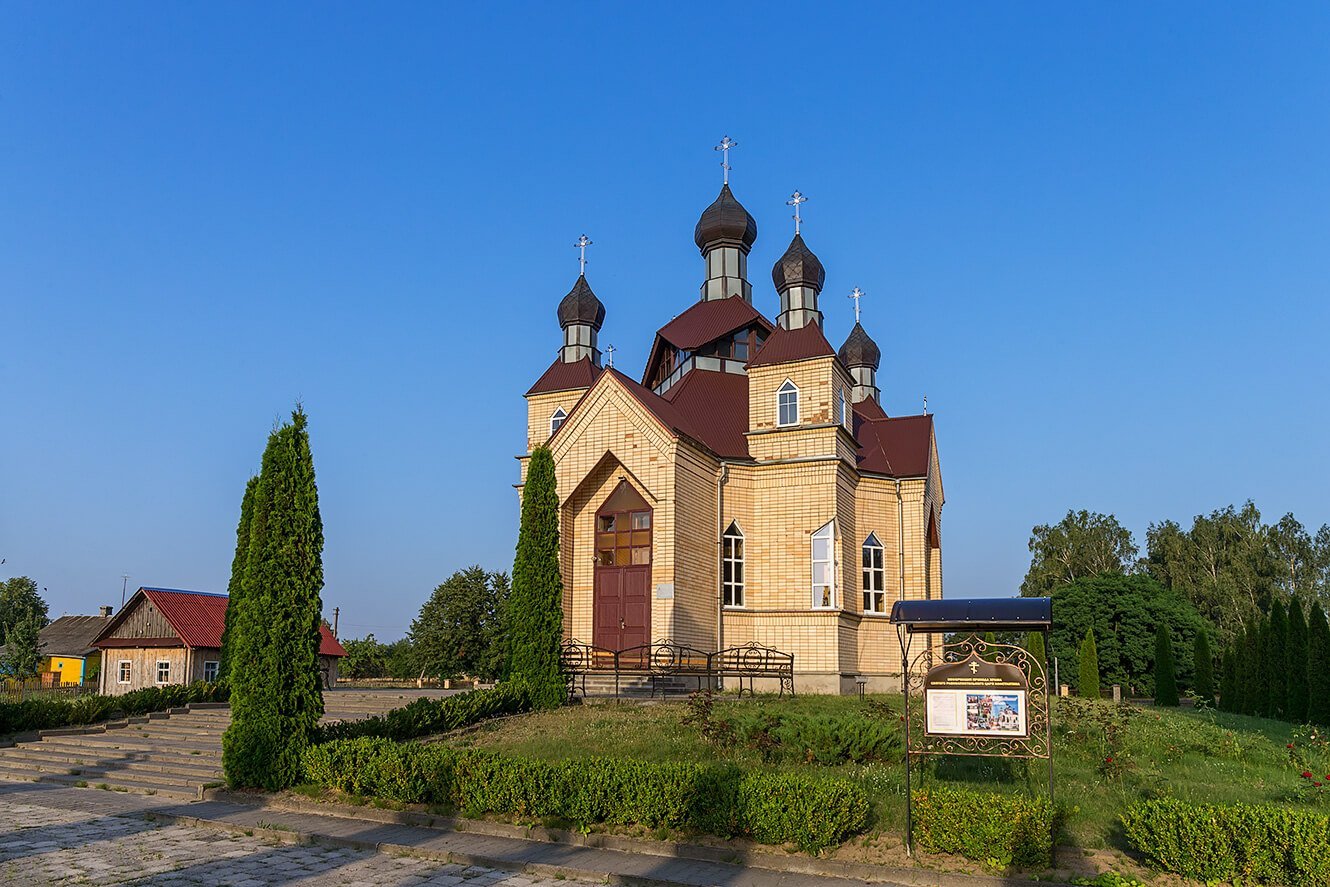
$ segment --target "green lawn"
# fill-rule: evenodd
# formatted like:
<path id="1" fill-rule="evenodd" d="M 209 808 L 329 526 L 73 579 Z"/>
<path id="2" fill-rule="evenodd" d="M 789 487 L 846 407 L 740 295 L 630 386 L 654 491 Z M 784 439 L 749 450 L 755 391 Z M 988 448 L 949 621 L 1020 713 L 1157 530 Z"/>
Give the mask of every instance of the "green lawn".
<path id="1" fill-rule="evenodd" d="M 1117 815 L 1134 801 L 1169 794 L 1188 801 L 1270 803 L 1330 809 L 1330 785 L 1318 789 L 1298 774 L 1311 770 L 1317 781 L 1330 783 L 1330 754 L 1325 744 L 1303 738 L 1295 742 L 1293 727 L 1279 722 L 1189 709 L 1161 710 L 1068 700 L 1057 706 L 1054 717 L 1056 794 L 1067 810 L 1066 839 L 1078 847 L 1097 848 L 1121 846 Z M 550 759 L 608 756 L 660 761 L 730 760 L 741 766 L 788 768 L 853 778 L 865 786 L 874 802 L 876 832 L 900 834 L 904 820 L 904 770 L 898 750 L 885 761 L 829 766 L 795 762 L 797 749 L 780 763 L 765 763 L 760 752 L 746 747 L 718 748 L 705 741 L 698 726 L 684 723 L 689 711 L 684 701 L 650 705 L 628 703 L 573 706 L 489 723 L 470 733 L 447 739 L 452 743 Z M 791 700 L 717 698 L 716 717 L 749 722 L 766 714 L 785 714 L 818 720 L 856 717 L 899 725 L 900 696 L 849 697 L 805 696 Z M 953 758 L 929 763 L 923 779 L 986 791 L 1046 793 L 1047 763 Z"/>

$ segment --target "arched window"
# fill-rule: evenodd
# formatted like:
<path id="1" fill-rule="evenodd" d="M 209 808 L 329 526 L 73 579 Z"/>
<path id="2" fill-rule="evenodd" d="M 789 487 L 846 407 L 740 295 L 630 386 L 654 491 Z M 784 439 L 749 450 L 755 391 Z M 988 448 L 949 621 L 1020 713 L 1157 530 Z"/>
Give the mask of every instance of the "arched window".
<path id="1" fill-rule="evenodd" d="M 834 521 L 826 524 L 813 533 L 811 549 L 812 608 L 836 608 L 834 557 Z"/>
<path id="2" fill-rule="evenodd" d="M 744 537 L 736 522 L 731 522 L 723 537 L 722 570 L 723 606 L 728 607 L 744 607 L 745 568 Z"/>
<path id="3" fill-rule="evenodd" d="M 886 595 L 885 590 L 884 548 L 874 533 L 870 533 L 862 548 L 862 573 L 863 607 L 865 613 L 885 614 Z"/>
<path id="4" fill-rule="evenodd" d="M 567 418 L 567 414 L 562 407 L 556 409 L 550 420 L 550 434 L 553 435 L 561 426 Z"/>
<path id="5" fill-rule="evenodd" d="M 799 424 L 799 391 L 792 381 L 787 379 L 779 388 L 777 394 L 778 426 L 786 426 Z"/>

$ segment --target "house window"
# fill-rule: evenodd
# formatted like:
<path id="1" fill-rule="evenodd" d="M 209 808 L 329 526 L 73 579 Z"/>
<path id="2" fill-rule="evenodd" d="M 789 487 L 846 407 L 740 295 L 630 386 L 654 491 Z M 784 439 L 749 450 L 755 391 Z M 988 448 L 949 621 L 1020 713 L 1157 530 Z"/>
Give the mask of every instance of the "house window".
<path id="1" fill-rule="evenodd" d="M 799 420 L 799 406 L 798 402 L 799 392 L 797 388 L 788 378 L 778 389 L 777 405 L 778 409 L 778 426 L 796 425 Z"/>
<path id="2" fill-rule="evenodd" d="M 884 548 L 874 533 L 870 533 L 862 547 L 862 573 L 863 605 L 865 613 L 882 614 L 886 612 L 885 607 L 886 600 L 885 589 Z"/>
<path id="3" fill-rule="evenodd" d="M 203 671 L 203 680 L 209 682 L 216 682 L 219 671 L 219 661 L 205 661 Z"/>
<path id="4" fill-rule="evenodd" d="M 123 684 L 128 684 L 131 680 L 132 663 L 128 660 L 121 660 L 118 664 L 118 683 Z"/>
<path id="5" fill-rule="evenodd" d="M 166 660 L 158 660 L 156 664 L 156 682 L 159 684 L 165 684 L 170 682 L 170 662 Z"/>
<path id="6" fill-rule="evenodd" d="M 834 572 L 834 522 L 829 522 L 812 534 L 811 564 L 812 582 L 812 608 L 836 608 Z"/>
<path id="7" fill-rule="evenodd" d="M 560 406 L 550 418 L 550 434 L 553 435 L 561 426 L 567 418 L 567 414 Z"/>
<path id="8" fill-rule="evenodd" d="M 847 399 L 844 387 L 839 388 L 839 422 L 848 429 L 850 429 L 849 414 L 847 406 Z"/>
<path id="9" fill-rule="evenodd" d="M 744 607 L 744 537 L 736 522 L 732 522 L 724 534 L 722 555 L 723 567 L 723 606 L 728 607 Z"/>

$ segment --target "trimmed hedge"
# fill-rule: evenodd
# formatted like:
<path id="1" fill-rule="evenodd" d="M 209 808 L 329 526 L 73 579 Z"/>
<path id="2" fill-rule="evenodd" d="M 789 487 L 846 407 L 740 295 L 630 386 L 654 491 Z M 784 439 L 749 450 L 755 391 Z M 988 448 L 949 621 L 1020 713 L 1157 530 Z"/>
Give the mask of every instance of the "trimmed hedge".
<path id="1" fill-rule="evenodd" d="M 1157 867 L 1199 881 L 1212 882 L 1256 881 L 1270 884 L 1319 885 L 1330 883 L 1330 816 L 1312 811 L 1262 805 L 1200 805 L 1167 798 L 1148 801 L 1133 807 L 1121 816 L 1128 841 Z"/>
<path id="2" fill-rule="evenodd" d="M 747 836 L 764 843 L 790 843 L 813 853 L 836 844 L 867 826 L 870 806 L 861 787 L 842 779 L 810 779 L 801 775 L 746 771 L 718 764 L 655 763 L 614 759 L 551 761 L 503 756 L 476 750 L 434 745 L 400 744 L 379 737 L 328 742 L 309 749 L 304 758 L 306 780 L 316 785 L 403 802 L 449 804 L 471 817 L 487 814 L 564 818 L 583 827 L 591 823 L 691 829 L 724 837 Z"/>
<path id="3" fill-rule="evenodd" d="M 192 684 L 145 688 L 116 696 L 93 695 L 69 699 L 51 698 L 35 698 L 16 703 L 0 703 L 0 735 L 98 723 L 119 716 L 136 716 L 192 703 L 228 701 L 230 688 L 223 682 L 196 682 Z"/>
<path id="4" fill-rule="evenodd" d="M 319 726 L 313 737 L 313 743 L 367 737 L 380 737 L 401 741 L 462 728 L 493 717 L 532 711 L 534 706 L 529 691 L 521 683 L 507 682 L 491 689 L 477 690 L 442 698 L 421 698 L 401 708 L 392 710 L 383 715 Z"/>
<path id="5" fill-rule="evenodd" d="M 1047 799 L 1012 795 L 972 793 L 945 787 L 937 787 L 914 793 L 914 835 L 920 846 L 931 852 L 953 853 L 1000 868 L 1014 867 L 1046 870 L 1053 862 L 1053 833 L 1057 820 L 1056 812 Z"/>

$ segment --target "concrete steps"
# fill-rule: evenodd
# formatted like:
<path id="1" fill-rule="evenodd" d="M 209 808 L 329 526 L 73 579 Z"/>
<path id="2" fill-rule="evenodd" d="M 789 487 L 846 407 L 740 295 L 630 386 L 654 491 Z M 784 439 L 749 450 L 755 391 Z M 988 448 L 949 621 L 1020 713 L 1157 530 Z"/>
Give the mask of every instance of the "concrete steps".
<path id="1" fill-rule="evenodd" d="M 616 682 L 613 673 L 588 673 L 585 677 L 579 676 L 575 682 L 576 695 L 591 697 L 614 697 L 616 693 Z M 683 699 L 698 689 L 698 683 L 695 677 L 656 677 L 654 685 L 655 697 Z M 649 675 L 620 675 L 618 682 L 618 695 L 627 698 L 651 698 L 653 691 L 653 682 Z"/>

